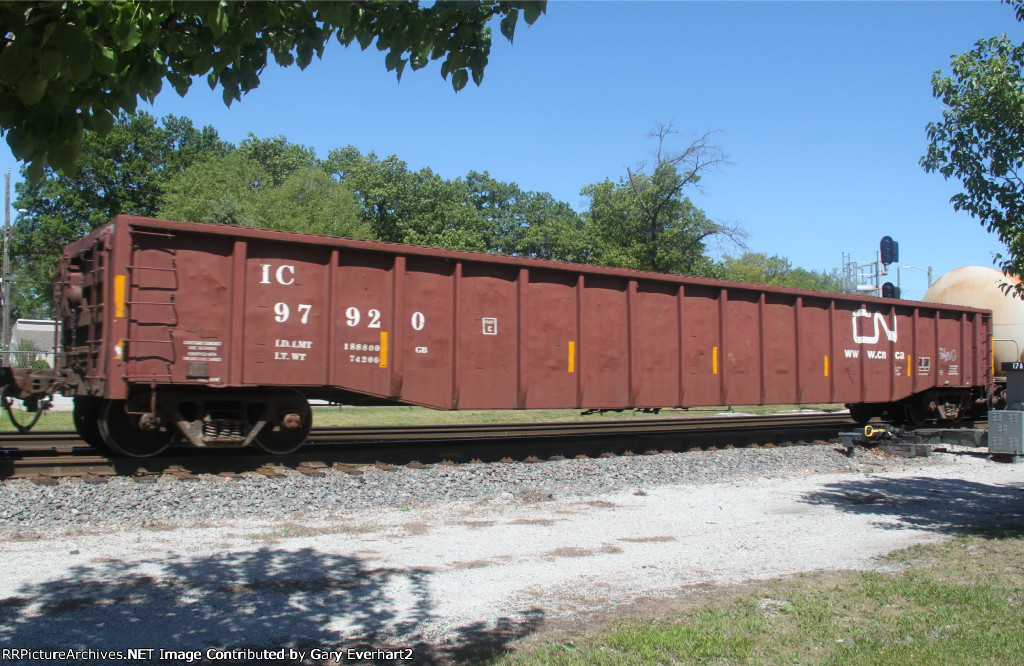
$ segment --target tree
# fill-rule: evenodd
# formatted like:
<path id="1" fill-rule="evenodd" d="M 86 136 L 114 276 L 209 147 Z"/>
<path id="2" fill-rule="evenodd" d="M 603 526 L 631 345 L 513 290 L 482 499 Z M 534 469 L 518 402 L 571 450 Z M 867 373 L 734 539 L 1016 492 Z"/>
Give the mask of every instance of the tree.
<path id="1" fill-rule="evenodd" d="M 380 160 L 373 152 L 363 155 L 353 146 L 330 151 L 325 167 L 353 191 L 362 209 L 362 218 L 371 229 L 372 237 L 379 240 L 549 259 L 583 261 L 590 247 L 582 235 L 582 221 L 567 203 L 557 201 L 547 193 L 525 192 L 517 185 L 496 180 L 488 174 L 472 171 L 463 179 L 447 180 L 428 168 L 412 171 L 395 154 Z"/>
<path id="2" fill-rule="evenodd" d="M 9 354 L 12 360 L 12 367 L 17 368 L 25 368 L 44 369 L 49 368 L 49 364 L 45 360 L 36 358 L 43 353 L 32 340 L 21 339 Z"/>
<path id="3" fill-rule="evenodd" d="M 769 256 L 763 253 L 746 252 L 738 257 L 725 256 L 718 277 L 728 280 L 758 284 L 831 292 L 842 292 L 842 278 L 837 268 L 830 271 L 811 271 L 801 268 L 793 268 L 789 260 L 777 255 Z"/>
<path id="4" fill-rule="evenodd" d="M 660 125 L 647 136 L 658 141 L 653 170 L 648 172 L 645 165 L 627 171 L 627 175 L 616 183 L 609 180 L 585 186 L 580 194 L 590 198 L 589 209 L 584 215 L 594 245 L 592 259 L 597 264 L 667 273 L 705 274 L 712 265 L 704 254 L 706 240 L 715 235 L 722 235 L 738 241 L 744 236 L 739 229 L 712 221 L 682 193 L 688 186 L 696 186 L 703 174 L 726 163 L 722 150 L 710 141 L 712 132 L 699 136 L 682 152 L 673 153 L 666 150 L 666 140 L 675 133 L 671 125 Z"/>
<path id="5" fill-rule="evenodd" d="M 566 203 L 555 200 L 550 194 L 522 190 L 517 184 L 498 181 L 485 172 L 470 171 L 465 178 L 468 198 L 476 211 L 480 236 L 487 252 L 565 261 L 585 262 L 589 255 L 590 245 L 584 234 L 583 219 Z"/>
<path id="6" fill-rule="evenodd" d="M 262 188 L 270 185 L 271 179 L 266 169 L 257 162 L 236 151 L 226 156 L 212 158 L 196 164 L 179 174 L 167 183 L 162 205 L 157 213 L 158 217 L 170 219 L 203 223 L 232 224 L 246 226 L 259 226 L 258 195 Z"/>
<path id="7" fill-rule="evenodd" d="M 573 210 L 567 202 L 559 201 L 547 192 L 531 192 L 531 196 L 525 203 L 524 218 L 529 222 L 521 237 L 516 254 L 528 257 L 578 263 L 592 263 L 593 248 L 584 218 Z"/>
<path id="8" fill-rule="evenodd" d="M 945 77 L 940 70 L 932 76 L 933 95 L 944 104 L 941 121 L 927 124 L 927 134 L 930 144 L 920 163 L 927 172 L 940 172 L 946 179 L 954 177 L 961 181 L 964 191 L 950 198 L 955 210 L 965 210 L 1006 245 L 1007 255 L 997 254 L 995 261 L 1004 272 L 1024 276 L 1024 126 L 1024 45 L 1015 45 L 1004 36 L 978 41 L 973 49 L 952 59 L 952 77 Z M 1024 20 L 1024 4 L 1014 1 L 1018 21 Z M 1024 299 L 1024 287 L 1006 285 Z"/>
<path id="9" fill-rule="evenodd" d="M 84 130 L 106 135 L 122 111 L 134 112 L 140 98 L 152 103 L 166 80 L 184 97 L 195 77 L 204 76 L 211 89 L 221 86 L 226 105 L 258 86 L 270 54 L 279 66 L 308 66 L 314 55 L 320 58 L 332 37 L 345 47 L 357 42 L 365 50 L 374 41 L 379 51 L 388 51 L 384 64 L 400 78 L 406 64 L 415 70 L 443 57 L 440 73 L 458 92 L 471 79 L 480 85 L 491 47 L 490 20 L 501 16 L 500 32 L 511 41 L 520 15 L 531 25 L 546 9 L 543 0 L 462 3 L 440 1 L 422 7 L 419 3 L 370 0 L 355 2 L 137 2 L 124 0 L 96 3 L 79 0 L 67 2 L 0 3 L 0 25 L 4 25 L 0 46 L 0 126 L 16 158 L 30 163 L 30 175 L 39 176 L 45 166 L 68 170 L 80 157 Z"/>
<path id="10" fill-rule="evenodd" d="M 243 145 L 229 154 L 198 163 L 178 175 L 167 184 L 163 204 L 158 213 L 159 217 L 193 222 L 231 224 L 318 234 L 364 238 L 369 236 L 369 227 L 360 220 L 358 208 L 350 188 L 332 178 L 319 164 L 311 150 L 288 142 L 282 137 L 264 141 L 251 135 Z"/>
<path id="11" fill-rule="evenodd" d="M 466 184 L 458 180 L 448 181 L 428 168 L 410 172 L 407 164 L 394 155 L 381 160 L 372 152 L 364 156 L 352 146 L 330 152 L 324 167 L 353 191 L 362 208 L 362 219 L 369 225 L 373 239 L 456 249 L 483 251 L 487 249 L 480 233 L 477 214 L 470 202 Z"/>
<path id="12" fill-rule="evenodd" d="M 296 171 L 285 178 L 281 184 L 267 189 L 259 197 L 259 208 L 260 226 L 266 228 L 356 238 L 370 238 L 369 226 L 360 219 L 358 207 L 351 191 L 345 184 L 333 180 L 328 172 L 320 166 Z"/>
<path id="13" fill-rule="evenodd" d="M 314 149 L 298 144 L 290 144 L 284 136 L 267 139 L 260 139 L 251 133 L 236 149 L 239 154 L 259 164 L 265 170 L 273 185 L 280 185 L 290 176 L 300 171 L 321 166 L 321 162 L 317 157 Z"/>
<path id="14" fill-rule="evenodd" d="M 17 317 L 44 317 L 48 315 L 57 263 L 63 247 L 92 231 L 118 214 L 153 215 L 157 212 L 166 182 L 195 162 L 228 152 L 229 147 L 210 126 L 197 130 L 189 119 L 167 116 L 158 123 L 150 114 L 122 115 L 107 135 L 101 137 L 94 132 L 86 132 L 83 138 L 83 156 L 76 168 L 59 173 L 47 166 L 39 180 L 27 179 L 17 184 L 14 207 L 23 210 L 13 226 L 12 270 L 19 289 L 12 296 L 12 303 Z"/>
<path id="15" fill-rule="evenodd" d="M 789 260 L 777 255 L 769 256 L 763 253 L 746 252 L 737 257 L 727 255 L 723 256 L 721 278 L 728 280 L 749 283 L 782 286 L 786 277 L 792 270 L 792 266 Z"/>
<path id="16" fill-rule="evenodd" d="M 313 149 L 302 145 L 289 143 L 284 136 L 262 139 L 250 133 L 240 146 L 231 149 L 229 154 L 214 154 L 179 173 L 165 185 L 166 191 L 158 216 L 187 221 L 255 226 L 272 226 L 260 209 L 258 199 L 265 190 L 281 185 L 294 174 L 321 167 Z"/>
<path id="17" fill-rule="evenodd" d="M 373 151 L 364 156 L 353 145 L 343 148 L 330 151 L 324 167 L 332 174 L 337 177 L 352 190 L 362 209 L 361 217 L 370 226 L 372 237 L 378 240 L 393 242 L 402 242 L 401 220 L 410 214 L 406 199 L 410 197 L 407 164 L 394 154 L 380 161 Z"/>

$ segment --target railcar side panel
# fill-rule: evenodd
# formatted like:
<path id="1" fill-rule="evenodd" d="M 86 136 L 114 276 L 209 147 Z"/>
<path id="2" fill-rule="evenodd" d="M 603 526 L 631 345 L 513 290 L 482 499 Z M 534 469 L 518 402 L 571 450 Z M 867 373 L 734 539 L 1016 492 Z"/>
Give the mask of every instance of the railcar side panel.
<path id="1" fill-rule="evenodd" d="M 722 302 L 726 293 L 722 289 L 700 285 L 686 285 L 680 306 L 682 310 L 684 391 L 682 404 L 698 406 L 721 405 L 723 396 L 721 366 L 721 324 Z"/>
<path id="2" fill-rule="evenodd" d="M 937 337 L 936 313 L 926 311 L 918 311 L 916 315 L 915 327 L 913 336 L 915 344 L 915 352 L 912 360 L 911 369 L 915 378 L 915 390 L 919 391 L 927 387 L 937 386 L 935 356 L 938 348 Z"/>
<path id="3" fill-rule="evenodd" d="M 798 297 L 794 305 L 794 337 L 790 342 L 794 348 L 794 382 L 796 386 L 794 403 L 832 402 L 832 388 L 835 369 L 834 353 L 831 348 L 832 334 L 829 302 L 823 299 Z M 780 347 L 780 354 L 785 354 L 784 350 Z"/>
<path id="4" fill-rule="evenodd" d="M 321 393 L 336 391 L 444 409 L 610 408 L 845 402 L 889 404 L 928 390 L 985 386 L 991 381 L 991 316 L 982 310 L 812 292 L 298 234 L 122 217 L 67 249 L 62 272 L 66 365 L 79 393 L 123 400 L 132 386 L 289 387 Z"/>
<path id="5" fill-rule="evenodd" d="M 763 335 L 759 304 L 759 294 L 741 290 L 730 289 L 725 292 L 728 297 L 724 317 L 724 335 L 721 370 L 725 386 L 722 404 L 760 404 L 762 378 L 761 354 Z"/>
<path id="6" fill-rule="evenodd" d="M 591 408 L 615 408 L 630 404 L 631 360 L 626 281 L 604 276 L 587 276 L 580 292 L 580 303 L 579 368 L 575 371 L 580 374 L 580 407 Z"/>
<path id="7" fill-rule="evenodd" d="M 578 276 L 568 273 L 543 270 L 530 270 L 526 295 L 525 350 L 526 360 L 521 385 L 525 396 L 525 408 L 572 408 L 577 406 L 578 384 L 578 333 L 577 288 Z"/>
<path id="8" fill-rule="evenodd" d="M 171 375 L 171 383 L 227 383 L 232 362 L 224 353 L 230 342 L 232 305 L 236 297 L 235 288 L 233 244 L 229 239 L 215 238 L 203 248 L 183 245 L 157 237 L 139 237 L 156 246 L 149 253 L 151 267 L 129 277 L 140 298 L 154 304 L 147 307 L 149 316 L 129 302 L 127 311 L 140 334 L 134 337 L 148 339 L 152 364 L 149 373 L 142 366 L 130 373 L 144 382 L 161 375 Z M 143 356 L 142 350 L 129 346 L 132 360 Z M 162 248 L 168 249 L 163 262 L 159 260 Z M 160 266 L 168 260 L 172 270 Z"/>
<path id="9" fill-rule="evenodd" d="M 457 371 L 454 345 L 459 336 L 459 328 L 455 310 L 457 276 L 455 262 L 442 259 L 415 256 L 407 258 L 404 280 L 404 308 L 397 312 L 397 325 L 406 331 L 404 346 L 394 350 L 403 359 L 402 398 L 413 403 L 451 409 L 457 407 L 456 384 Z"/>
<path id="10" fill-rule="evenodd" d="M 329 334 L 332 351 L 329 361 L 329 385 L 344 386 L 357 393 L 386 397 L 390 393 L 394 367 L 391 349 L 395 341 L 394 336 L 396 315 L 392 306 L 393 301 L 395 257 L 371 253 L 361 253 L 342 248 L 337 253 L 332 283 L 333 295 L 329 304 L 331 308 Z"/>
<path id="11" fill-rule="evenodd" d="M 956 313 L 939 313 L 938 327 L 939 333 L 937 343 L 937 356 L 936 360 L 938 376 L 937 383 L 944 386 L 953 385 L 959 385 L 967 381 L 963 369 L 963 361 L 970 358 L 965 347 L 965 332 L 960 316 Z"/>
<path id="12" fill-rule="evenodd" d="M 682 405 L 682 363 L 680 353 L 681 339 L 679 297 L 681 286 L 644 281 L 630 281 L 630 320 L 632 324 L 630 331 L 632 347 L 631 401 L 638 407 L 646 408 L 661 407 L 667 399 Z"/>
<path id="13" fill-rule="evenodd" d="M 798 403 L 796 372 L 794 361 L 797 357 L 797 337 L 795 316 L 796 306 L 794 297 L 775 294 L 763 294 L 762 317 L 764 322 L 763 353 L 764 376 L 761 385 L 762 392 L 759 403 Z"/>
<path id="14" fill-rule="evenodd" d="M 486 409 L 507 407 L 516 405 L 518 380 L 517 305 L 518 271 L 510 268 L 476 263 L 465 263 L 462 268 L 459 296 L 459 330 L 460 338 L 456 347 L 460 350 L 458 362 L 459 375 L 458 407 L 462 409 Z"/>
<path id="15" fill-rule="evenodd" d="M 244 349 L 243 382 L 250 385 L 293 386 L 320 386 L 326 384 L 328 367 L 329 257 L 331 253 L 323 248 L 307 248 L 290 244 L 251 242 L 247 248 L 244 293 L 244 320 L 241 343 Z"/>

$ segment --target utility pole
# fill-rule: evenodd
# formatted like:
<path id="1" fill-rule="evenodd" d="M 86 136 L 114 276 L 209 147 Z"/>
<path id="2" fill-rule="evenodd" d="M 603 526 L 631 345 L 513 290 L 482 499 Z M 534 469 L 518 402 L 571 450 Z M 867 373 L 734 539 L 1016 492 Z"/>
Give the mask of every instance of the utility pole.
<path id="1" fill-rule="evenodd" d="M 11 194 L 10 190 L 11 176 L 10 169 L 5 175 L 5 201 L 4 218 L 2 276 L 3 280 L 2 299 L 2 339 L 3 355 L 0 359 L 2 365 L 11 365 L 8 362 L 10 350 L 10 278 L 9 257 L 11 236 L 10 227 Z"/>

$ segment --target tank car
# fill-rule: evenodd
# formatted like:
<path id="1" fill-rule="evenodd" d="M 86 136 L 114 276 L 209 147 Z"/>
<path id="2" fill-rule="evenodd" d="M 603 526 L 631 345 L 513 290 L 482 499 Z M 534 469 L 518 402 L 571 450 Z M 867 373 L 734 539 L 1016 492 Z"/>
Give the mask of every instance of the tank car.
<path id="1" fill-rule="evenodd" d="M 926 302 L 957 305 L 966 305 L 991 310 L 993 334 L 993 372 L 997 386 L 993 407 L 1002 408 L 1002 397 L 1005 387 L 1005 377 L 999 376 L 1003 363 L 1024 361 L 1024 301 L 1013 295 L 1011 289 L 1020 283 L 1019 278 L 988 267 L 970 266 L 956 269 L 943 275 L 931 285 L 922 300 Z"/>
<path id="2" fill-rule="evenodd" d="M 31 400 L 52 391 L 74 397 L 76 427 L 87 443 L 127 456 L 154 456 L 175 439 L 200 447 L 256 446 L 274 454 L 292 451 L 302 443 L 313 420 L 308 398 L 323 398 L 349 404 L 411 404 L 446 410 L 551 408 L 614 409 L 776 404 L 848 403 L 855 418 L 900 411 L 917 418 L 964 419 L 987 397 L 991 363 L 991 314 L 976 308 L 806 291 L 573 264 L 220 225 L 206 225 L 123 216 L 64 249 L 55 291 L 61 334 L 55 371 L 8 375 L 6 393 Z"/>

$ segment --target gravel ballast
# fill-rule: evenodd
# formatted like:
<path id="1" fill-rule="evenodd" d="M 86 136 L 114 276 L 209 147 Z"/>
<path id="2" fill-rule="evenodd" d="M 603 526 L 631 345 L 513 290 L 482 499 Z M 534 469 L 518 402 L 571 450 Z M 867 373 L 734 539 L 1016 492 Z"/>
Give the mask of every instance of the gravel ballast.
<path id="1" fill-rule="evenodd" d="M 659 604 L 710 585 L 725 585 L 806 571 L 878 567 L 875 557 L 901 547 L 1021 522 L 1022 466 L 995 463 L 970 450 L 905 460 L 860 450 L 850 459 L 832 445 L 676 453 L 599 459 L 381 469 L 363 466 L 358 474 L 332 470 L 319 477 L 286 470 L 281 476 L 203 477 L 194 482 L 163 477 L 150 484 L 119 477 L 98 485 L 71 478 L 50 486 L 11 480 L 0 485 L 0 545 L 5 571 L 0 580 L 0 644 L 13 648 L 89 650 L 298 649 L 311 662 L 314 650 L 345 650 L 367 645 L 414 649 L 416 660 L 438 660 L 501 647 L 549 626 L 585 626 L 588 618 L 644 602 Z"/>
<path id="2" fill-rule="evenodd" d="M 828 445 L 783 447 L 772 449 L 740 449 L 528 463 L 436 465 L 425 468 L 399 467 L 392 470 L 363 465 L 356 474 L 328 470 L 323 477 L 311 477 L 295 471 L 284 471 L 279 477 L 252 473 L 235 478 L 204 475 L 198 483 L 165 476 L 143 482 L 124 477 L 111 478 L 107 483 L 91 483 L 78 479 L 64 479 L 56 486 L 40 486 L 28 481 L 7 481 L 0 496 L 0 530 L 74 530 L 116 525 L 119 529 L 157 525 L 202 524 L 243 518 L 280 519 L 300 515 L 305 518 L 326 518 L 352 510 L 402 507 L 452 501 L 501 501 L 580 497 L 667 484 L 708 484 L 744 478 L 868 471 L 908 467 L 905 459 L 863 455 L 850 459 Z"/>

